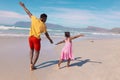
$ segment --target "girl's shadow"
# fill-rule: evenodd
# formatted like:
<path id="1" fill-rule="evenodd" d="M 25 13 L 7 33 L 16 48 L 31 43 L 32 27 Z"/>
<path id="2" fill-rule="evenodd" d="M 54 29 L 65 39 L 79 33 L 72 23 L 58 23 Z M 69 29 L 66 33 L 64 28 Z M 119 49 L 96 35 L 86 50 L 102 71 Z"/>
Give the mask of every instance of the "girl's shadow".
<path id="1" fill-rule="evenodd" d="M 80 67 L 89 62 L 101 64 L 102 62 L 93 61 L 89 59 L 81 60 L 79 59 L 82 57 L 77 57 L 77 59 L 76 57 L 74 61 L 78 61 L 76 63 L 72 63 L 70 66 L 70 67 L 75 66 L 79 66 Z"/>

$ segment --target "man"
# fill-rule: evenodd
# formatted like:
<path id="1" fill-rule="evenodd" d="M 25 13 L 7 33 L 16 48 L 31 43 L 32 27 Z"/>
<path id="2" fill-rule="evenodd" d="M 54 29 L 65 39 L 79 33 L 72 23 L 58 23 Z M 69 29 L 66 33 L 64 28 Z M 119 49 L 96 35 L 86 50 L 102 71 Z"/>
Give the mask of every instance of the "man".
<path id="1" fill-rule="evenodd" d="M 40 19 L 39 19 L 32 15 L 30 11 L 28 10 L 24 4 L 24 3 L 21 2 L 19 3 L 22 8 L 23 6 L 23 8 L 28 15 L 31 19 L 31 25 L 30 29 L 29 38 L 30 52 L 30 70 L 32 70 L 36 69 L 35 65 L 38 59 L 41 46 L 40 40 L 41 41 L 40 35 L 43 33 L 45 33 L 46 36 L 51 43 L 53 43 L 52 39 L 50 38 L 48 33 L 47 30 L 45 23 L 47 19 L 47 15 L 46 14 L 42 14 L 40 15 Z"/>

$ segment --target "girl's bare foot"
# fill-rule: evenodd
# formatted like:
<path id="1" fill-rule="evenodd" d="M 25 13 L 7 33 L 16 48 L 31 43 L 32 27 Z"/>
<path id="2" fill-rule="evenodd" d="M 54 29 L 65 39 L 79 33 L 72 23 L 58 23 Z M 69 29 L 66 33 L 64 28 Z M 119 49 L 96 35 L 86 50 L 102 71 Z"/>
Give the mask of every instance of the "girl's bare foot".
<path id="1" fill-rule="evenodd" d="M 71 65 L 67 65 L 68 69 L 70 66 Z"/>
<path id="2" fill-rule="evenodd" d="M 60 64 L 58 64 L 58 68 L 60 69 Z"/>

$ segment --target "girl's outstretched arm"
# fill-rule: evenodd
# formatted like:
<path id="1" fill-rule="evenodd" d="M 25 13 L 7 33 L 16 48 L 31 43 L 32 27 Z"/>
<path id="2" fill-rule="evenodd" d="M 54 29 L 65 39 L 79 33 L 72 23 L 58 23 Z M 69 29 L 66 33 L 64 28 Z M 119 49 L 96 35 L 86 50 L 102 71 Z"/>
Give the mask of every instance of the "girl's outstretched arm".
<path id="1" fill-rule="evenodd" d="M 74 39 L 84 36 L 83 34 L 79 34 L 79 35 L 74 36 L 70 38 L 71 40 Z"/>
<path id="2" fill-rule="evenodd" d="M 64 39 L 63 41 L 61 41 L 55 44 L 56 45 L 66 42 L 65 41 Z"/>

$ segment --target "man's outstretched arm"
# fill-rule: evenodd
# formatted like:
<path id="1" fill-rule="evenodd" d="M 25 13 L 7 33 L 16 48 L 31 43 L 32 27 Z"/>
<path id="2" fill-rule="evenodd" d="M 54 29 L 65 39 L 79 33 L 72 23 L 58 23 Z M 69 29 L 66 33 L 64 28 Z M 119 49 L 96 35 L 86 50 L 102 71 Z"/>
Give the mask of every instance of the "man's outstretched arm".
<path id="1" fill-rule="evenodd" d="M 23 6 L 23 8 L 30 18 L 31 18 L 32 15 L 30 11 L 25 7 L 24 3 L 20 2 L 19 3 L 22 8 Z"/>

